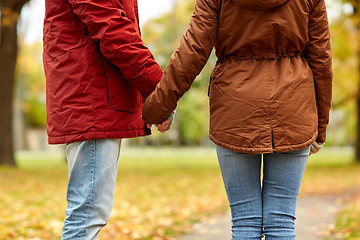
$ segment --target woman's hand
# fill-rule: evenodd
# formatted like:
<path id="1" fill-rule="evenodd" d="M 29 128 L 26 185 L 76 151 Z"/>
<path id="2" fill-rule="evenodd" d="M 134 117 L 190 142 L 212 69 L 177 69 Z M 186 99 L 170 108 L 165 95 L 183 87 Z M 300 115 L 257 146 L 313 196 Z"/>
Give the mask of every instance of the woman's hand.
<path id="1" fill-rule="evenodd" d="M 323 146 L 325 144 L 323 143 L 314 142 L 311 146 L 310 151 L 310 155 L 313 154 L 317 153 Z"/>

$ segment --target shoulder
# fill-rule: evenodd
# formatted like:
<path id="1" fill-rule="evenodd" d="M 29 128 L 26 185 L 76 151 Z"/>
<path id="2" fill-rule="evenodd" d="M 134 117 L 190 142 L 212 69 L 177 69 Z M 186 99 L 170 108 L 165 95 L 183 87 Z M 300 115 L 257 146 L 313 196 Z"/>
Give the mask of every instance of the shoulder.
<path id="1" fill-rule="evenodd" d="M 221 4 L 222 0 L 196 0 L 196 1 L 195 5 L 199 6 L 200 5 L 205 5 L 213 11 L 218 14 L 220 12 Z"/>
<path id="2" fill-rule="evenodd" d="M 307 0 L 309 3 L 310 8 L 310 12 L 313 12 L 318 6 L 322 6 L 325 10 L 326 9 L 325 0 Z"/>

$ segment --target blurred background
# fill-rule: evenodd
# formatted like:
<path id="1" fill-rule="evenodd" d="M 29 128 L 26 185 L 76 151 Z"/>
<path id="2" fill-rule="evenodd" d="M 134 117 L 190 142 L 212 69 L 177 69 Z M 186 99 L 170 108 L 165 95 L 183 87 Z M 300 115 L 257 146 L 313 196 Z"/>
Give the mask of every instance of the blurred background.
<path id="1" fill-rule="evenodd" d="M 67 175 L 67 168 L 63 145 L 51 146 L 47 145 L 45 98 L 45 80 L 42 64 L 42 28 L 44 13 L 44 0 L 0 0 L 1 16 L 0 62 L 0 239 L 59 239 L 64 216 Z M 103 231 L 100 239 L 176 239 L 181 235 L 191 231 L 193 224 L 216 214 L 223 214 L 228 211 L 227 202 L 216 160 L 214 147 L 208 138 L 209 114 L 207 92 L 209 77 L 217 58 L 212 54 L 207 64 L 194 83 L 191 90 L 180 100 L 173 129 L 165 134 L 154 133 L 151 137 L 132 139 L 123 142 L 114 210 L 108 226 Z M 315 229 L 313 235 L 320 239 L 360 239 L 360 5 L 358 0 L 326 0 L 331 31 L 334 75 L 333 90 L 333 103 L 325 148 L 318 154 L 311 157 L 301 192 L 302 199 L 309 196 L 330 197 L 336 199 L 328 207 L 332 209 L 336 208 L 329 224 Z M 171 55 L 188 25 L 194 6 L 194 0 L 138 0 L 143 41 L 153 53 L 160 66 L 165 69 Z"/>

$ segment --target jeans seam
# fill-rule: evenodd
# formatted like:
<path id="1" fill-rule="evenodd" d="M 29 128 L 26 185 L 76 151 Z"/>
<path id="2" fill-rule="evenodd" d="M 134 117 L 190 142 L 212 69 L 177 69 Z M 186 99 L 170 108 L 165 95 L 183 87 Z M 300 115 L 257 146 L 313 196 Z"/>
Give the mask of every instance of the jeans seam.
<path id="1" fill-rule="evenodd" d="M 88 197 L 86 200 L 85 216 L 83 223 L 86 223 L 89 217 L 89 210 L 91 207 L 92 198 L 94 191 L 93 193 L 93 188 L 95 179 L 95 175 L 96 161 L 95 162 L 96 156 L 96 139 L 95 139 L 91 141 L 91 165 L 92 167 L 90 171 L 91 173 L 90 185 L 89 186 L 90 190 L 88 196 Z M 81 237 L 86 237 L 87 235 L 86 230 L 87 232 L 87 228 L 84 227 L 82 231 L 77 239 L 81 239 Z"/>

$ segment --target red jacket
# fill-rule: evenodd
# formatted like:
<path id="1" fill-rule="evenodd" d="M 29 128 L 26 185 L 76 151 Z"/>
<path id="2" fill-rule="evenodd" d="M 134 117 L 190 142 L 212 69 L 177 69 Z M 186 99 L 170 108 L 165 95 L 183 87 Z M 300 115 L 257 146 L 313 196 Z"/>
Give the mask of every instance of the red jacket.
<path id="1" fill-rule="evenodd" d="M 137 0 L 45 0 L 46 10 L 44 24 L 44 46 L 43 59 L 46 78 L 47 108 L 47 128 L 50 144 L 65 143 L 103 138 L 129 138 L 151 134 L 147 128 L 141 118 L 141 110 L 144 100 L 154 89 L 162 75 L 162 71 L 147 48 L 143 45 L 140 34 L 137 5 Z"/>

